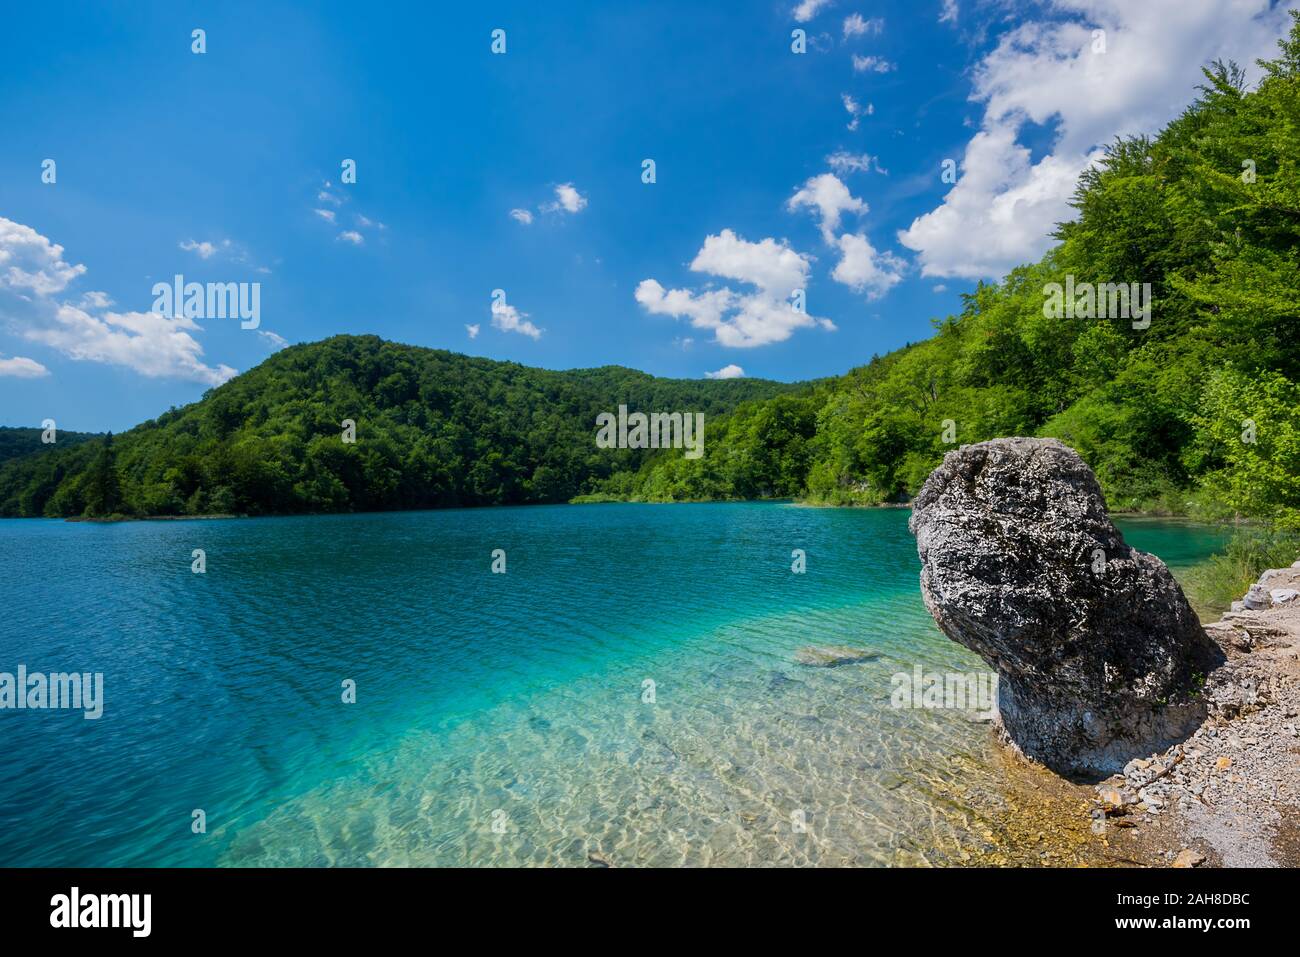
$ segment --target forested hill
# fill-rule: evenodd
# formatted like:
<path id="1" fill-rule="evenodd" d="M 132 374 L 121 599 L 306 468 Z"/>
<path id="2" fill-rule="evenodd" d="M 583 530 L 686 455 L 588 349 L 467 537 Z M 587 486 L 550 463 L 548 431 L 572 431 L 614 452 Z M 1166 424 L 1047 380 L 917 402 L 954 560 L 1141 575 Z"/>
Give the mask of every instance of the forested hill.
<path id="1" fill-rule="evenodd" d="M 40 428 L 5 427 L 0 425 L 0 464 L 19 457 L 48 450 L 50 446 L 42 441 L 44 430 Z M 69 432 L 56 429 L 53 434 L 54 444 L 62 443 L 68 445 L 76 444 L 97 437 L 94 433 Z"/>
<path id="2" fill-rule="evenodd" d="M 1300 527 L 1300 13 L 1293 12 L 1294 28 L 1252 89 L 1235 67 L 1215 64 L 1188 109 L 1157 136 L 1116 140 L 1101 166 L 1082 175 L 1074 201 L 1077 217 L 1059 228 L 1058 243 L 1041 261 L 1015 269 L 999 284 L 983 284 L 965 298 L 963 312 L 935 323 L 936 335 L 800 394 L 780 396 L 710 425 L 703 459 L 663 455 L 606 483 L 605 493 L 632 499 L 667 500 L 792 496 L 829 503 L 875 503 L 907 499 L 954 444 L 1010 435 L 1054 435 L 1076 448 L 1097 472 L 1112 508 L 1143 508 L 1215 518 L 1236 514 L 1277 517 Z M 1053 317 L 1047 305 L 1052 283 L 1086 283 L 1150 283 L 1152 304 L 1149 327 L 1130 318 Z"/>
<path id="3" fill-rule="evenodd" d="M 596 416 L 624 405 L 645 411 L 703 412 L 708 419 L 724 415 L 745 401 L 769 398 L 801 387 L 754 379 L 672 381 L 617 366 L 558 372 L 388 342 L 373 336 L 336 336 L 325 341 L 286 348 L 192 404 L 121 434 L 75 445 L 58 444 L 45 452 L 0 464 L 0 515 L 19 516 L 265 514 L 567 501 L 616 471 L 637 469 L 647 451 L 596 448 Z M 355 442 L 344 442 L 342 422 L 355 421 Z"/>

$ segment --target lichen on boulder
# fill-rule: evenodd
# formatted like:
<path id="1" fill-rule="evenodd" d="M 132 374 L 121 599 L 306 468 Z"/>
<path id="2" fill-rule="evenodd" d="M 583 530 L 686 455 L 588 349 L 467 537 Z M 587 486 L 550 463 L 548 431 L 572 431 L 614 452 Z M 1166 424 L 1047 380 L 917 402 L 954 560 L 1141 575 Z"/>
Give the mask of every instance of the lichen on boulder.
<path id="1" fill-rule="evenodd" d="M 1201 689 L 1206 675 L 1222 661 L 1222 653 L 1206 634 L 1172 575 L 1158 558 L 1129 547 L 1109 517 L 1095 476 L 1076 452 L 1054 439 L 1008 438 L 965 446 L 948 453 L 917 494 L 910 523 L 922 562 L 921 587 L 925 604 L 946 636 L 976 652 L 998 672 L 999 723 L 1006 738 L 1028 756 L 1059 772 L 1085 775 L 1114 773 L 1132 758 L 1166 747 L 1193 731 L 1207 712 Z"/>

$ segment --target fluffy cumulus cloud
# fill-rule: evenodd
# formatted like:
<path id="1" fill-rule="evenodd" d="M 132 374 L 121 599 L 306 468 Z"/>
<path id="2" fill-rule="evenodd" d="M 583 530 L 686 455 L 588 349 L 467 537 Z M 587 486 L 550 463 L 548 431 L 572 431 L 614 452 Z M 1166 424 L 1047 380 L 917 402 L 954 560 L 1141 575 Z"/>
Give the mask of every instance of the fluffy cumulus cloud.
<path id="1" fill-rule="evenodd" d="M 493 327 L 505 332 L 513 332 L 528 336 L 534 339 L 539 339 L 542 334 L 542 330 L 528 320 L 528 313 L 522 313 L 512 305 L 507 304 L 503 297 L 494 297 L 491 304 L 491 322 Z M 477 325 L 470 334 L 472 338 L 477 335 Z M 467 332 L 472 328 L 467 326 Z"/>
<path id="2" fill-rule="evenodd" d="M 877 252 L 863 233 L 847 233 L 837 236 L 844 213 L 865 214 L 869 208 L 866 203 L 853 196 L 846 185 L 832 173 L 825 173 L 809 179 L 787 202 L 787 209 L 793 212 L 805 208 L 814 211 L 823 240 L 839 252 L 839 260 L 831 274 L 833 279 L 872 299 L 882 296 L 901 280 L 905 265 L 902 260 L 890 253 Z"/>
<path id="3" fill-rule="evenodd" d="M 744 377 L 745 374 L 743 368 L 735 364 L 729 364 L 715 371 L 705 373 L 707 379 L 731 379 Z"/>
<path id="4" fill-rule="evenodd" d="M 833 235 L 839 228 L 843 214 L 847 212 L 859 214 L 865 213 L 869 207 L 865 202 L 852 196 L 846 185 L 832 173 L 825 173 L 809 179 L 787 202 L 787 209 L 792 212 L 804 209 L 814 210 L 819 220 L 819 228 L 825 241 L 829 243 L 833 242 Z"/>
<path id="5" fill-rule="evenodd" d="M 529 210 L 522 208 L 515 208 L 510 210 L 509 215 L 518 222 L 524 225 L 530 225 L 533 221 L 533 215 Z"/>
<path id="6" fill-rule="evenodd" d="M 66 263 L 63 248 L 26 226 L 0 217 L 0 322 L 15 336 L 50 347 L 75 360 L 99 362 L 127 368 L 147 377 L 178 378 L 217 386 L 237 373 L 227 365 L 209 366 L 202 361 L 203 349 L 193 334 L 202 330 L 192 319 L 174 319 L 150 312 L 117 312 L 106 308 L 112 303 L 104 293 L 90 292 L 74 298 L 67 287 L 85 272 L 85 266 Z"/>
<path id="7" fill-rule="evenodd" d="M 540 207 L 543 212 L 563 212 L 573 214 L 577 213 L 587 206 L 588 201 L 570 182 L 555 186 L 554 190 L 555 200 L 544 204 Z"/>
<path id="8" fill-rule="evenodd" d="M 1049 19 L 1025 22 L 1005 34 L 974 70 L 972 99 L 983 105 L 983 119 L 960 159 L 960 176 L 938 207 L 921 216 L 899 234 L 900 242 L 916 252 L 924 276 L 972 278 L 1000 277 L 1016 264 L 1038 258 L 1051 244 L 1054 225 L 1072 215 L 1069 202 L 1079 174 L 1102 155 L 1101 150 L 1117 134 L 1152 133 L 1181 112 L 1201 79 L 1200 66 L 1218 57 L 1245 65 L 1274 54 L 1276 39 L 1287 29 L 1286 5 L 1257 0 L 1053 0 Z M 1030 124 L 1055 128 L 1050 150 L 1035 160 L 1020 134 Z M 943 9 L 956 18 L 956 3 Z"/>
<path id="9" fill-rule="evenodd" d="M 956 23 L 959 13 L 959 7 L 958 0 L 943 0 L 939 20 L 940 23 Z"/>
<path id="10" fill-rule="evenodd" d="M 635 300 L 649 313 L 688 320 L 695 328 L 711 330 L 717 343 L 738 348 L 754 347 L 787 340 L 797 329 L 816 326 L 834 330 L 832 322 L 809 315 L 791 301 L 797 291 L 806 290 L 811 261 L 784 243 L 768 237 L 755 244 L 738 236 L 726 228 L 720 234 L 708 236 L 689 267 L 692 271 L 752 287 L 742 292 L 726 286 L 701 290 L 667 289 L 655 279 L 642 280 L 635 292 Z"/>
<path id="11" fill-rule="evenodd" d="M 875 299 L 882 296 L 901 280 L 905 265 L 901 259 L 888 252 L 878 252 L 864 235 L 846 233 L 835 240 L 841 256 L 832 273 L 832 278 L 871 299 Z"/>
<path id="12" fill-rule="evenodd" d="M 471 339 L 476 339 L 480 331 L 480 324 L 474 323 L 476 324 L 465 324 L 465 328 L 468 336 Z"/>

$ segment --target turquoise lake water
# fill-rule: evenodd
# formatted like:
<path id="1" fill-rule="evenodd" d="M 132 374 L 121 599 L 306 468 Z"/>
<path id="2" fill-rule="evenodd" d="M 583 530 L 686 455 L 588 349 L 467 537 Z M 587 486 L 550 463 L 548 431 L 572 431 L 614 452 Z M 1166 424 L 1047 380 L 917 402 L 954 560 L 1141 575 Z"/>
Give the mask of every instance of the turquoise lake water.
<path id="1" fill-rule="evenodd" d="M 0 672 L 103 672 L 105 709 L 97 721 L 68 710 L 0 710 L 0 866 L 585 864 L 593 851 L 618 864 L 944 864 L 943 850 L 999 799 L 987 726 L 965 712 L 890 707 L 892 674 L 983 671 L 980 660 L 940 635 L 918 597 L 918 559 L 904 510 L 819 509 L 763 504 L 557 506 L 241 520 L 96 524 L 38 520 L 0 520 Z M 1161 556 L 1176 572 L 1213 552 L 1225 538 L 1221 530 L 1148 520 L 1121 522 L 1129 543 Z M 805 667 L 793 655 L 809 644 L 847 645 L 873 651 L 874 660 L 831 668 Z M 807 573 L 791 573 L 792 549 L 806 550 Z M 191 572 L 192 549 L 206 551 L 207 574 Z M 491 573 L 493 549 L 506 552 L 506 574 Z M 207 833 L 192 833 L 194 809 L 206 814 Z M 342 702 L 344 680 L 356 681 L 356 703 Z"/>

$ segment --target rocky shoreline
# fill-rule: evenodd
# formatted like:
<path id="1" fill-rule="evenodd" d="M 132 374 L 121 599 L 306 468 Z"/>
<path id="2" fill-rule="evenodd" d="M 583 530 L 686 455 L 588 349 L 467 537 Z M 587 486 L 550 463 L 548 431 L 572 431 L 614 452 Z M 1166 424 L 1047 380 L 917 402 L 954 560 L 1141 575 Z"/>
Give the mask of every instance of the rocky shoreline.
<path id="1" fill-rule="evenodd" d="M 1150 756 L 1129 761 L 1122 772 L 1095 787 L 1092 830 L 1095 834 L 1112 837 L 1115 830 L 1146 830 L 1155 839 L 1138 860 L 1151 866 L 1300 866 L 1300 560 L 1291 567 L 1266 571 L 1241 601 L 1205 630 L 1225 653 L 1226 662 L 1208 676 L 1205 689 L 1208 716 L 1185 741 Z"/>

